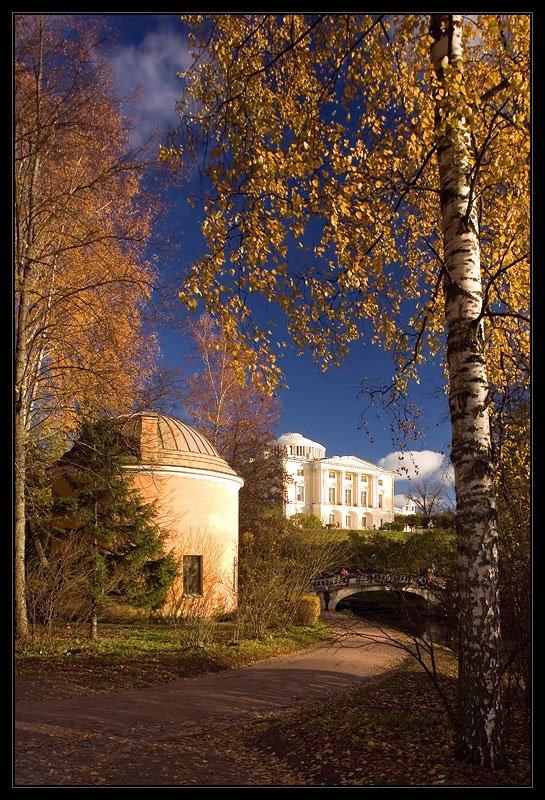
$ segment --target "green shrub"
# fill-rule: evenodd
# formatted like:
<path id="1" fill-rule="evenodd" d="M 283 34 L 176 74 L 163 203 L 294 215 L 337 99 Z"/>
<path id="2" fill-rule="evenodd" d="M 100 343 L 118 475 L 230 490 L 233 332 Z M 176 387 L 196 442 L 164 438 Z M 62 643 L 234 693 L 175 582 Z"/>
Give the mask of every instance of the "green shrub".
<path id="1" fill-rule="evenodd" d="M 297 606 L 293 620 L 293 624 L 304 626 L 313 626 L 318 622 L 320 615 L 320 602 L 319 597 L 315 594 L 306 594 L 301 597 Z"/>

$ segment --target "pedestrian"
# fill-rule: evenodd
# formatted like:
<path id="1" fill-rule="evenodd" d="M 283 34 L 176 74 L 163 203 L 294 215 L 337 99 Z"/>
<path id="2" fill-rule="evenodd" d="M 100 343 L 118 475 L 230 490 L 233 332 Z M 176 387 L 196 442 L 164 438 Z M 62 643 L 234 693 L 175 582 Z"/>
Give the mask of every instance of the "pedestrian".
<path id="1" fill-rule="evenodd" d="M 348 570 L 344 567 L 342 567 L 339 573 L 340 577 L 342 578 L 344 583 L 348 584 L 349 580 L 349 575 Z"/>
<path id="2" fill-rule="evenodd" d="M 326 586 L 323 593 L 324 601 L 325 611 L 329 611 L 329 604 L 331 597 L 331 595 L 330 590 L 328 586 Z"/>

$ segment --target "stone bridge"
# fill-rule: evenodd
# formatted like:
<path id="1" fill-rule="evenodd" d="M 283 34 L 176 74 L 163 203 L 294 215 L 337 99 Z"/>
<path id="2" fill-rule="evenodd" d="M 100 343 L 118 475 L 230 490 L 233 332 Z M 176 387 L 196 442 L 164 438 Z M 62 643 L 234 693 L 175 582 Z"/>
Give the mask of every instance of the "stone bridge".
<path id="1" fill-rule="evenodd" d="M 417 595 L 423 598 L 432 605 L 440 605 L 445 588 L 444 583 L 441 579 L 434 578 L 431 585 L 422 585 L 421 580 L 418 576 L 390 573 L 364 573 L 364 574 L 343 579 L 339 576 L 315 579 L 310 586 L 319 596 L 322 609 L 325 608 L 323 594 L 325 587 L 329 587 L 331 597 L 329 607 L 332 611 L 342 599 L 361 592 L 384 591 L 384 590 L 399 591 Z"/>

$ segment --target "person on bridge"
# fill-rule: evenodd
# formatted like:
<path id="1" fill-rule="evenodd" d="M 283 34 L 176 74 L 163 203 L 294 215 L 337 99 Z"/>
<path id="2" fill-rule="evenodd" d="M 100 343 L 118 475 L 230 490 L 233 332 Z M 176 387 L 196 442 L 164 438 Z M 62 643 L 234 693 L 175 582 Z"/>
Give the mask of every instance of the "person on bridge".
<path id="1" fill-rule="evenodd" d="M 343 579 L 344 583 L 348 584 L 349 580 L 349 574 L 348 570 L 344 567 L 343 566 L 340 570 L 339 574 L 342 579 Z"/>

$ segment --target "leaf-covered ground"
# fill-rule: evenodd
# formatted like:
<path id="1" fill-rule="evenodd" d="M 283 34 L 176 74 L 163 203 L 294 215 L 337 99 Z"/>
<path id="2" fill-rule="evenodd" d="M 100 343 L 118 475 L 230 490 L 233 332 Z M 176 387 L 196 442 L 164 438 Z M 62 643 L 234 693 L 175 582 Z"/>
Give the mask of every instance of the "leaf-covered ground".
<path id="1" fill-rule="evenodd" d="M 252 749 L 256 754 L 272 757 L 297 776 L 296 783 L 312 785 L 443 786 L 479 786 L 526 785 L 530 784 L 528 731 L 521 717 L 517 719 L 510 738 L 510 769 L 505 774 L 457 763 L 453 757 L 453 733 L 442 705 L 426 677 L 413 661 L 374 682 L 312 708 L 302 708 L 280 718 L 254 725 L 251 732 L 238 731 L 240 747 Z M 447 690 L 453 698 L 456 690 L 455 664 L 453 658 L 442 656 L 441 665 Z"/>
<path id="2" fill-rule="evenodd" d="M 516 717 L 510 738 L 510 771 L 501 774 L 457 763 L 452 756 L 453 735 L 442 705 L 422 670 L 413 661 L 363 686 L 312 705 L 300 702 L 292 711 L 266 714 L 256 719 L 211 725 L 192 724 L 181 729 L 133 727 L 122 736 L 79 734 L 55 736 L 23 731 L 18 748 L 16 764 L 23 765 L 17 785 L 260 786 L 530 786 L 529 732 L 521 716 Z M 138 674 L 138 661 L 117 660 L 116 673 L 95 657 L 91 670 L 89 659 L 79 662 L 79 676 L 70 676 L 84 694 L 85 685 L 105 683 L 109 688 L 126 689 L 177 678 L 175 664 L 159 659 L 153 668 L 147 658 L 145 670 Z M 47 696 L 66 696 L 67 670 L 47 671 Z M 456 687 L 455 661 L 446 651 L 439 660 L 446 691 L 453 697 Z M 33 679 L 30 675 L 31 663 L 27 661 L 27 689 L 32 680 L 43 686 L 46 675 L 34 666 Z"/>

